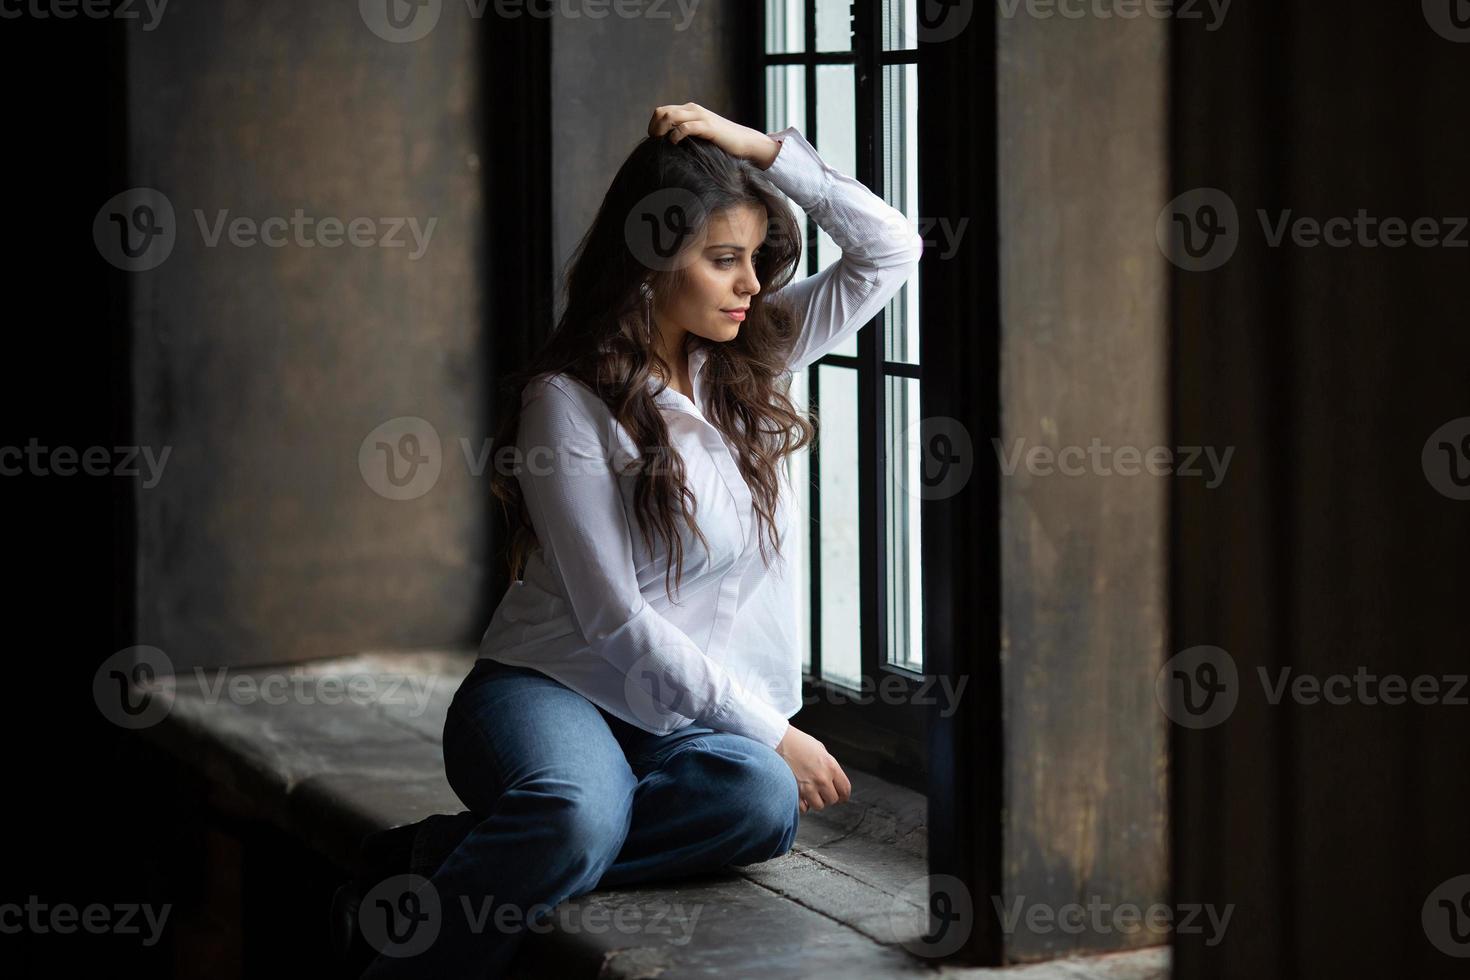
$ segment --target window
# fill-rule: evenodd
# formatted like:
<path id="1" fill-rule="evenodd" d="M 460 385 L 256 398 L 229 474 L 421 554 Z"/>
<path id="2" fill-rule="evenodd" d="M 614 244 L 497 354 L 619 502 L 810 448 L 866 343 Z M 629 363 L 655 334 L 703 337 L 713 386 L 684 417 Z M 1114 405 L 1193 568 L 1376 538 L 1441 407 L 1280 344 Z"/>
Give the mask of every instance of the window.
<path id="1" fill-rule="evenodd" d="M 792 395 L 798 406 L 815 411 L 821 428 L 816 444 L 788 461 L 808 534 L 791 546 L 802 618 L 805 678 L 801 723 L 851 763 L 923 789 L 923 707 L 916 699 L 924 670 L 919 455 L 920 281 L 908 282 L 868 325 L 793 381 Z M 765 110 L 767 131 L 796 125 L 831 167 L 858 178 L 918 224 L 918 53 L 914 46 L 917 0 L 764 0 L 758 102 Z M 840 257 L 834 241 L 802 214 L 807 246 L 797 279 L 813 274 Z"/>

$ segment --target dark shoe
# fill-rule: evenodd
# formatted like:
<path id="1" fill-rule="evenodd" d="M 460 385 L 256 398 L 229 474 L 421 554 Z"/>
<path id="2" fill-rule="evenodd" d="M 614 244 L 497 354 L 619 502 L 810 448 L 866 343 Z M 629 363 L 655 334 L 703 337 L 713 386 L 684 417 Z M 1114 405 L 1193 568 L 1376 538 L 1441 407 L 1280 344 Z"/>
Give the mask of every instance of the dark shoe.
<path id="1" fill-rule="evenodd" d="M 332 947 L 342 967 L 342 976 L 355 978 L 361 976 L 378 953 L 366 940 L 358 926 L 358 913 L 364 893 L 360 879 L 355 879 L 340 886 L 333 895 L 330 912 L 330 935 Z"/>
<path id="2" fill-rule="evenodd" d="M 360 845 L 359 874 L 335 890 L 330 911 L 331 944 L 351 977 L 358 977 L 378 954 L 367 941 L 358 925 L 360 904 L 366 893 L 381 882 L 396 875 L 413 873 L 429 878 L 480 821 L 470 810 L 455 814 L 436 814 L 414 823 L 372 833 Z"/>
<path id="3" fill-rule="evenodd" d="M 409 870 L 426 878 L 433 876 L 444 862 L 483 819 L 470 811 L 462 811 L 456 814 L 434 814 L 413 825 L 417 830 L 411 849 L 409 864 Z"/>
<path id="4" fill-rule="evenodd" d="M 377 955 L 377 951 L 369 944 L 359 928 L 359 910 L 363 898 L 374 886 L 392 876 L 409 873 L 412 869 L 414 845 L 421 824 L 415 823 L 376 832 L 367 836 L 360 845 L 359 874 L 334 891 L 329 916 L 329 928 L 332 947 L 343 966 L 343 977 L 358 977 Z"/>

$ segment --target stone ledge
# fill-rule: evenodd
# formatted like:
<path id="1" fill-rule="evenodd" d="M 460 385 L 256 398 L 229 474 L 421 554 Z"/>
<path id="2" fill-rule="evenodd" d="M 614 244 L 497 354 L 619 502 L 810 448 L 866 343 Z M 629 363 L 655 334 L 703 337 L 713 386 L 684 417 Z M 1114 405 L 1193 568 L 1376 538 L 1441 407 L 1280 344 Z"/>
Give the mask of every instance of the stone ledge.
<path id="1" fill-rule="evenodd" d="M 869 977 L 1004 974 L 1027 980 L 1093 977 L 1121 980 L 1168 977 L 1167 950 L 1155 949 L 997 970 L 943 968 L 902 948 L 923 913 L 905 891 L 926 876 L 926 797 L 859 771 L 848 770 L 854 789 L 849 803 L 804 815 L 792 851 L 774 860 L 717 874 L 589 893 L 558 905 L 549 932 L 529 936 L 516 967 L 518 977 L 555 975 L 617 978 L 734 975 Z M 276 824 L 350 874 L 357 872 L 358 843 L 367 833 L 465 809 L 445 780 L 440 741 L 447 705 L 474 661 L 474 651 L 379 652 L 294 665 L 229 669 L 224 678 L 247 675 L 256 683 L 273 674 L 339 682 L 344 692 L 355 679 L 378 694 L 330 704 L 231 698 L 215 671 L 175 676 L 172 707 L 164 719 L 144 733 L 207 777 L 221 803 L 246 815 Z M 615 931 L 608 925 L 629 921 L 641 925 Z"/>

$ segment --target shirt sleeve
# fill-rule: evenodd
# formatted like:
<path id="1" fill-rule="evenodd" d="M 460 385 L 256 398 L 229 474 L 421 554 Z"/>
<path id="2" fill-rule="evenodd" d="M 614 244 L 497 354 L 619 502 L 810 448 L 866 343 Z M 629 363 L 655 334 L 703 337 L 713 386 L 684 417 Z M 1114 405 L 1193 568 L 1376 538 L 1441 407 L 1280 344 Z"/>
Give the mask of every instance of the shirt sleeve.
<path id="1" fill-rule="evenodd" d="M 841 257 L 816 274 L 787 284 L 769 297 L 768 302 L 786 305 L 797 316 L 798 334 L 788 361 L 787 371 L 800 371 L 837 347 L 870 320 L 917 270 L 924 243 L 911 221 L 860 182 L 829 167 L 795 126 L 768 135 L 782 144 L 772 165 L 764 172 L 771 182 L 817 223 L 842 251 Z"/>
<path id="2" fill-rule="evenodd" d="M 527 384 L 517 442 L 521 453 L 517 476 L 532 524 L 550 570 L 559 579 L 579 633 L 594 653 L 613 664 L 625 680 L 625 691 L 636 685 L 636 696 L 712 728 L 744 735 L 775 749 L 788 729 L 787 718 L 745 689 L 722 665 L 712 659 L 685 633 L 661 615 L 642 597 L 634 564 L 630 521 L 623 506 L 612 446 L 605 446 L 598 429 L 614 424 L 610 414 L 600 424 L 592 420 L 581 403 L 555 381 Z"/>

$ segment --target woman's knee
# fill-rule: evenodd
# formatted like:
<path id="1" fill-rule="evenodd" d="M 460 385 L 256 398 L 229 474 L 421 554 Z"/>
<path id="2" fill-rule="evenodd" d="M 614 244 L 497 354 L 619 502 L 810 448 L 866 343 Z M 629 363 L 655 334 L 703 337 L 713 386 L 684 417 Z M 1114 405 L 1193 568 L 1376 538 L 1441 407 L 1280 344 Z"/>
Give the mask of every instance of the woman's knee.
<path id="1" fill-rule="evenodd" d="M 714 782 L 710 788 L 724 799 L 739 801 L 733 813 L 739 822 L 743 848 L 731 863 L 738 865 L 758 863 L 787 853 L 794 842 L 799 818 L 799 790 L 793 772 L 780 756 L 762 746 L 752 751 L 728 754 L 721 752 L 707 769 Z"/>
<path id="2" fill-rule="evenodd" d="M 604 872 L 615 862 L 632 826 L 632 788 L 608 794 L 586 792 L 583 788 L 559 779 L 527 779 L 504 791 L 493 810 L 475 827 L 476 844 L 471 844 L 466 856 L 475 861 L 475 847 L 483 845 L 489 853 L 499 854 L 509 845 L 520 860 L 534 861 L 537 876 L 578 893 L 594 887 Z"/>

